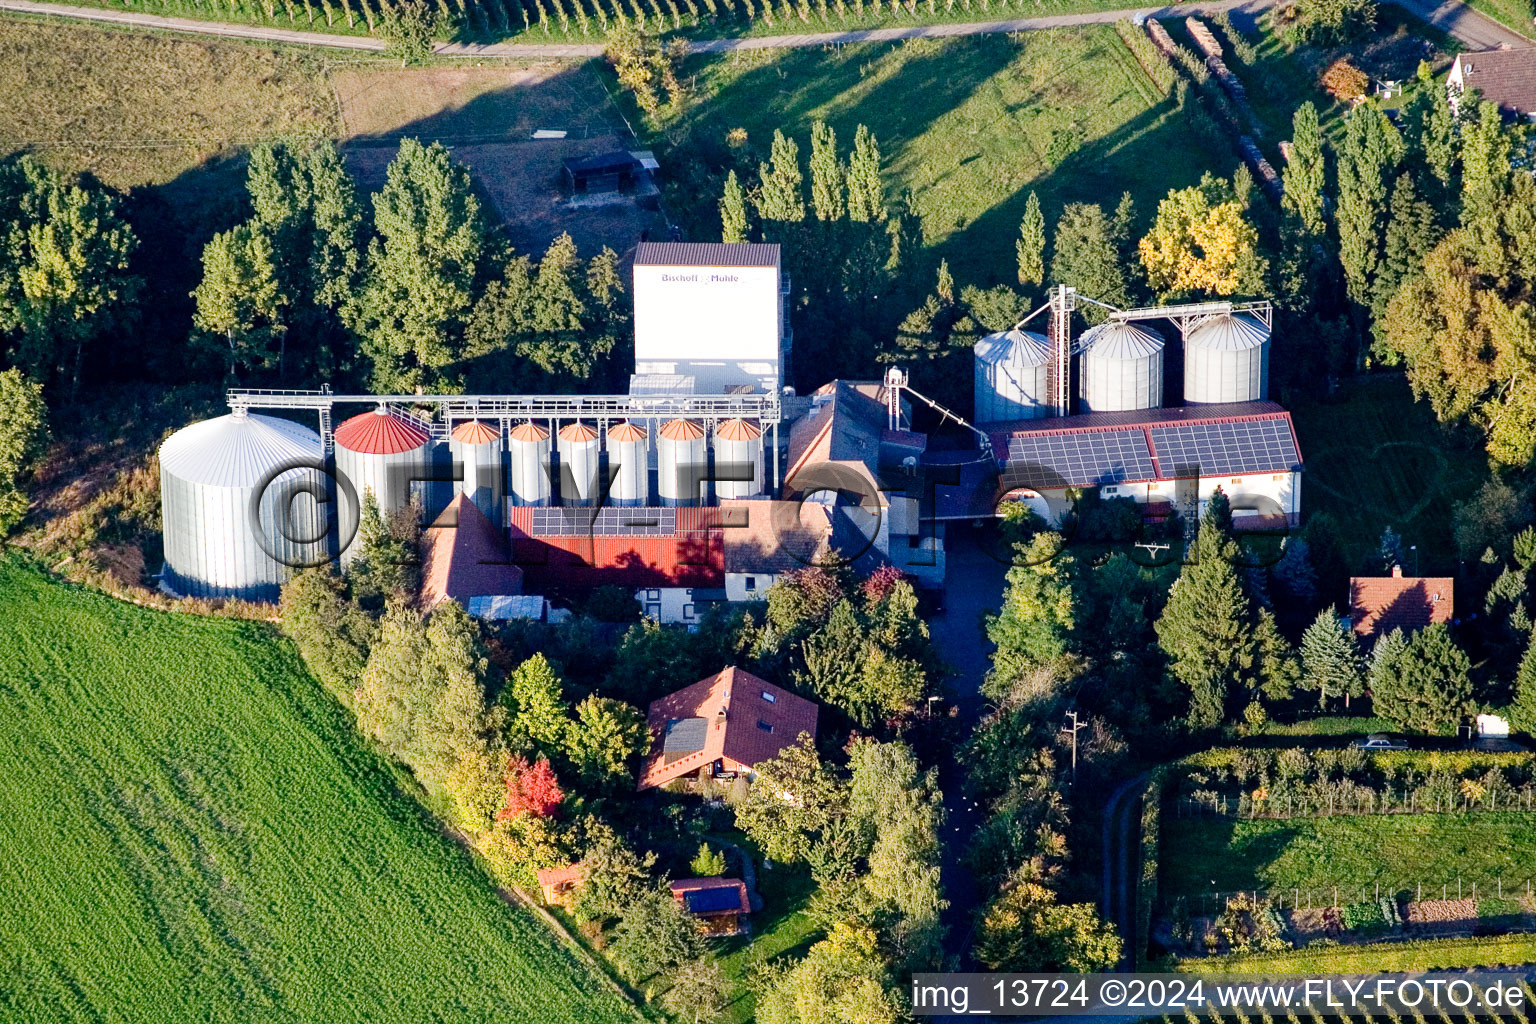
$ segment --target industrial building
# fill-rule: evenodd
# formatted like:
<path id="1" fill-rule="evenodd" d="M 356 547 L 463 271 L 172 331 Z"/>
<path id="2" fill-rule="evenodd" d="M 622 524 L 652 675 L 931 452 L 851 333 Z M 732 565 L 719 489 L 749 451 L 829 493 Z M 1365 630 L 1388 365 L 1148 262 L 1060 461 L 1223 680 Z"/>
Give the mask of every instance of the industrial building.
<path id="1" fill-rule="evenodd" d="M 348 395 L 319 391 L 229 391 L 229 415 L 188 426 L 161 448 L 167 590 L 180 594 L 273 601 L 295 568 L 356 557 L 360 519 L 369 500 L 386 516 L 418 505 L 424 524 L 425 604 L 453 598 L 493 616 L 534 614 L 517 601 L 523 594 L 568 600 L 601 585 L 631 587 L 649 614 L 666 621 L 695 622 L 707 600 L 756 600 L 785 573 L 840 553 L 862 571 L 893 564 L 925 588 L 944 585 L 944 521 L 992 517 L 1003 500 L 1026 501 L 1048 521 L 1059 522 L 1083 491 L 1135 499 L 1154 517 L 1179 512 L 1192 520 L 1219 486 L 1245 525 L 1294 524 L 1298 518 L 1301 460 L 1288 413 L 1268 401 L 1269 304 L 1214 303 L 1109 312 L 1105 322 L 1072 339 L 1073 291 L 1060 286 L 1036 315 L 975 345 L 975 424 L 922 396 L 896 368 L 878 382 L 835 380 L 802 397 L 783 384 L 791 342 L 777 245 L 648 243 L 638 247 L 634 270 L 636 366 L 627 395 Z M 912 428 L 914 399 L 972 432 L 974 448 L 936 447 Z M 1169 386 L 1169 325 L 1183 340 Z M 1176 390 L 1184 404 L 1164 409 L 1165 390 Z M 1045 333 L 1025 329 L 1033 317 L 1046 313 Z M 315 430 L 285 417 L 316 417 Z"/>
<path id="2" fill-rule="evenodd" d="M 1013 329 L 983 337 L 974 348 L 974 406 L 983 459 L 926 459 L 935 499 L 924 513 L 939 521 L 996 515 L 1002 501 L 1023 501 L 1045 521 L 1058 526 L 1084 493 L 1136 500 L 1148 518 L 1162 520 L 1176 512 L 1193 524 L 1218 488 L 1231 500 L 1236 526 L 1252 529 L 1285 528 L 1299 523 L 1302 459 L 1289 413 L 1268 399 L 1271 322 L 1270 304 L 1217 302 L 1128 310 L 1107 307 L 1104 321 L 1073 339 L 1070 328 L 1079 295 L 1060 285 L 1047 303 Z M 1168 328 L 1182 340 L 1178 406 L 1164 407 Z M 1025 322 L 1047 313 L 1047 334 L 1024 330 Z"/>

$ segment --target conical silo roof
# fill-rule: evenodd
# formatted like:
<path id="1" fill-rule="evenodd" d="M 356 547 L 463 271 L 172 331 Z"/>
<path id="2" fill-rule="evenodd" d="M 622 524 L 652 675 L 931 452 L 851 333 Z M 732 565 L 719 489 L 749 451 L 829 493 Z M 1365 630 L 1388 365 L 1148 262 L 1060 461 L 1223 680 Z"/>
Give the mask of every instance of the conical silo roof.
<path id="1" fill-rule="evenodd" d="M 578 421 L 567 424 L 559 429 L 559 436 L 561 440 L 577 443 L 595 441 L 598 437 L 597 431 L 589 424 Z"/>
<path id="2" fill-rule="evenodd" d="M 1241 350 L 1259 347 L 1269 340 L 1270 330 L 1252 315 L 1245 312 L 1214 315 L 1194 327 L 1186 337 L 1186 346 L 1222 350 Z"/>
<path id="3" fill-rule="evenodd" d="M 451 439 L 456 442 L 467 445 L 476 445 L 494 443 L 500 439 L 500 430 L 490 424 L 480 420 L 467 420 L 455 426 L 451 434 Z"/>
<path id="4" fill-rule="evenodd" d="M 734 418 L 720 423 L 716 429 L 717 438 L 727 441 L 749 441 L 759 439 L 762 435 L 761 428 L 752 423 L 740 418 Z"/>
<path id="5" fill-rule="evenodd" d="M 509 434 L 511 440 L 519 442 L 539 442 L 547 440 L 550 436 L 547 428 L 532 421 L 525 421 L 513 427 Z M 571 426 L 583 426 L 580 424 L 574 424 Z M 564 430 L 561 436 L 565 436 Z M 595 432 L 592 436 L 595 438 Z"/>
<path id="6" fill-rule="evenodd" d="M 628 421 L 624 421 L 608 429 L 608 437 L 611 442 L 620 443 L 628 443 L 646 440 L 647 433 L 644 429 Z"/>
<path id="7" fill-rule="evenodd" d="M 427 443 L 429 435 L 422 427 L 381 405 L 377 410 L 352 417 L 336 428 L 334 438 L 337 445 L 350 451 L 368 455 L 391 455 L 411 451 Z"/>
<path id="8" fill-rule="evenodd" d="M 297 423 L 274 417 L 237 412 L 189 425 L 168 438 L 159 449 L 162 470 L 183 481 L 219 487 L 250 487 L 265 483 L 274 470 L 302 462 L 312 465 L 324 455 L 318 433 Z"/>
<path id="9" fill-rule="evenodd" d="M 678 418 L 668 421 L 659 429 L 659 437 L 672 441 L 688 442 L 703 439 L 705 435 L 703 428 L 698 424 L 690 420 Z"/>
<path id="10" fill-rule="evenodd" d="M 975 358 L 980 362 L 999 365 L 1024 366 L 1039 366 L 1049 363 L 1051 356 L 1049 340 L 1038 333 L 1013 329 L 1006 332 L 999 332 L 985 336 L 974 345 Z"/>
<path id="11" fill-rule="evenodd" d="M 1117 321 L 1109 321 L 1087 331 L 1083 337 L 1086 353 L 1090 358 L 1110 360 L 1131 360 L 1144 358 L 1155 355 L 1163 350 L 1165 343 L 1163 339 L 1151 331 L 1138 325 Z"/>

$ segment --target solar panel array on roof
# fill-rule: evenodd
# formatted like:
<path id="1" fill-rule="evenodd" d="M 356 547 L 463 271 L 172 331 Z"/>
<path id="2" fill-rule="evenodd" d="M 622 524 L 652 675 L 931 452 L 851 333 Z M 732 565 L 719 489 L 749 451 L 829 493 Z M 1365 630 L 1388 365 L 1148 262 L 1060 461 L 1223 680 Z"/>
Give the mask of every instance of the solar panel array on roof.
<path id="1" fill-rule="evenodd" d="M 596 509 L 577 507 L 534 507 L 532 511 L 531 536 L 665 536 L 677 533 L 677 513 L 675 508 L 649 507 L 608 507 Z"/>
<path id="2" fill-rule="evenodd" d="M 1092 486 L 1134 480 L 1149 480 L 1155 477 L 1153 462 L 1143 430 L 1134 429 L 1084 432 L 1065 434 L 1035 433 L 1016 435 L 1010 438 L 1006 482 L 1012 487 L 1035 487 Z"/>
<path id="3" fill-rule="evenodd" d="M 1278 418 L 1258 420 L 1177 424 L 1150 427 L 1164 476 L 1191 476 L 1190 469 L 1197 466 L 1200 476 L 1228 476 L 1248 473 L 1289 472 L 1301 462 L 1288 421 Z"/>
<path id="4" fill-rule="evenodd" d="M 740 909 L 741 902 L 738 890 L 733 887 L 717 887 L 706 889 L 694 890 L 686 892 L 685 899 L 688 911 L 694 914 L 705 914 Z"/>

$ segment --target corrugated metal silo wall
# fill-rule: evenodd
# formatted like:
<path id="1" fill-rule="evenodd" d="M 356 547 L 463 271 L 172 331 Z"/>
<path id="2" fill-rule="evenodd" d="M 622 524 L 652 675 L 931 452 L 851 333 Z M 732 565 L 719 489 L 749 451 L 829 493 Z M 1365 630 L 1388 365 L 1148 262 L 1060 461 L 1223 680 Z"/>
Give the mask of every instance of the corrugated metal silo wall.
<path id="1" fill-rule="evenodd" d="M 1027 366 L 994 363 L 976 359 L 974 380 L 975 414 L 977 422 L 993 422 L 1044 417 L 1051 411 L 1045 401 L 1049 391 L 1049 370 L 1047 365 Z"/>
<path id="2" fill-rule="evenodd" d="M 1163 352 L 1159 350 L 1140 357 L 1124 359 L 1094 358 L 1090 349 L 1080 362 L 1082 409 L 1083 413 L 1138 410 L 1158 408 L 1162 403 L 1163 375 Z"/>
<path id="3" fill-rule="evenodd" d="M 1263 344 L 1237 349 L 1188 346 L 1186 352 L 1184 400 L 1192 404 L 1208 404 L 1258 401 L 1267 397 L 1269 344 L 1267 340 Z"/>
<path id="4" fill-rule="evenodd" d="M 610 485 L 608 496 L 609 502 L 616 505 L 641 506 L 648 504 L 649 491 L 648 482 L 649 474 L 647 445 L 645 441 L 615 442 L 610 441 L 608 446 Z"/>
<path id="5" fill-rule="evenodd" d="M 332 552 L 331 524 L 327 522 L 325 506 L 314 500 L 313 494 L 325 494 L 328 482 L 318 470 L 291 470 L 261 490 L 259 517 L 252 519 L 251 503 L 256 487 L 220 487 L 189 482 L 163 470 L 161 479 L 165 567 L 171 589 L 190 597 L 229 597 L 271 602 L 278 600 L 280 588 L 298 567 L 323 563 Z"/>
<path id="6" fill-rule="evenodd" d="M 338 477 L 348 482 L 355 493 L 355 501 L 348 500 L 344 491 L 339 499 L 341 540 L 347 543 L 341 557 L 344 564 L 356 555 L 357 548 L 356 539 L 358 520 L 365 494 L 372 491 L 382 512 L 396 511 L 407 505 L 413 493 L 421 493 L 419 484 L 413 486 L 412 478 L 422 479 L 442 469 L 432 464 L 432 454 L 425 450 L 427 446 L 400 453 L 385 455 L 358 453 L 338 445 L 335 452 L 335 464 Z"/>
<path id="7" fill-rule="evenodd" d="M 585 505 L 594 502 L 601 489 L 600 476 L 601 448 L 598 439 L 594 438 L 589 441 L 573 441 L 562 438 L 558 441 L 560 491 L 561 505 Z"/>
<path id="8" fill-rule="evenodd" d="M 541 440 L 511 440 L 508 444 L 508 464 L 509 496 L 512 503 L 519 506 L 544 505 L 549 504 L 551 492 L 550 463 L 551 441 L 547 438 Z"/>
<path id="9" fill-rule="evenodd" d="M 700 490 L 707 468 L 706 440 L 702 437 L 678 441 L 663 437 L 658 438 L 658 494 L 663 503 L 671 505 L 693 505 L 699 502 Z"/>
<path id="10" fill-rule="evenodd" d="M 724 440 L 717 435 L 715 439 L 714 459 L 715 492 L 718 498 L 743 498 L 755 496 L 763 491 L 764 449 L 762 437 L 740 440 Z M 746 477 L 750 472 L 750 480 L 737 478 Z"/>
<path id="11" fill-rule="evenodd" d="M 476 444 L 451 441 L 449 447 L 451 462 L 459 464 L 461 476 L 456 485 L 456 490 L 467 495 L 492 523 L 501 523 L 503 506 L 506 496 L 506 477 L 503 472 L 502 441 L 497 440 Z"/>

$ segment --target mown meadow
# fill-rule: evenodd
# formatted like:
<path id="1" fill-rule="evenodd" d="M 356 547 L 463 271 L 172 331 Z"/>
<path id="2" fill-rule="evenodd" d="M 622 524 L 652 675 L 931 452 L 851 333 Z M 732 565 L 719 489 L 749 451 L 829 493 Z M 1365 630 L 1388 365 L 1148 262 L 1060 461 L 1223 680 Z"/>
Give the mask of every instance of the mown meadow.
<path id="1" fill-rule="evenodd" d="M 343 712 L 305 671 L 292 648 L 265 625 L 152 612 L 53 582 L 12 559 L 0 562 L 0 851 L 0 1018 L 15 1024 L 80 1020 L 393 1022 L 480 1021 L 591 1024 L 632 1019 L 631 1011 L 527 913 L 506 904 L 463 851 L 431 822 L 385 763 L 361 746 Z"/>

